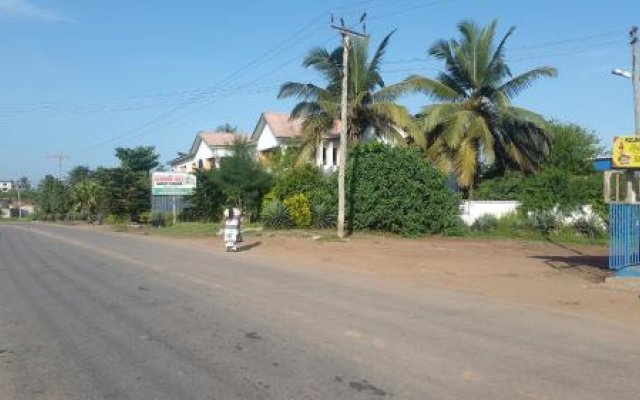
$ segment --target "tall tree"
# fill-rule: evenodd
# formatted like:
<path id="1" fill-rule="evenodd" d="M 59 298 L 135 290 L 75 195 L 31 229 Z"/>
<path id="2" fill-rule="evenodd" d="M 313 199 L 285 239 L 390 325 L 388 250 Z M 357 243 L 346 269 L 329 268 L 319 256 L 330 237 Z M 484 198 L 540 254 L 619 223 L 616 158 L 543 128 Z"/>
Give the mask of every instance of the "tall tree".
<path id="1" fill-rule="evenodd" d="M 104 201 L 104 188 L 98 184 L 94 179 L 86 179 L 75 184 L 71 189 L 70 196 L 72 207 L 75 211 L 81 212 L 85 212 L 93 216 L 95 215 L 101 207 Z"/>
<path id="2" fill-rule="evenodd" d="M 72 187 L 79 183 L 91 178 L 93 172 L 88 166 L 78 165 L 70 170 L 67 176 L 67 184 Z"/>
<path id="3" fill-rule="evenodd" d="M 104 189 L 104 208 L 108 213 L 120 216 L 127 216 L 133 221 L 137 221 L 140 214 L 150 209 L 151 186 L 149 177 L 146 172 L 137 172 L 127 168 L 119 167 L 117 168 L 98 168 L 95 172 L 95 179 L 99 185 Z"/>
<path id="4" fill-rule="evenodd" d="M 39 204 L 43 212 L 47 214 L 58 213 L 62 214 L 68 211 L 69 198 L 67 189 L 62 181 L 50 175 L 46 175 L 40 183 L 38 188 L 39 196 Z"/>
<path id="5" fill-rule="evenodd" d="M 121 162 L 121 166 L 124 168 L 129 169 L 135 172 L 144 172 L 148 174 L 151 170 L 155 168 L 160 164 L 158 160 L 159 156 L 155 151 L 155 146 L 139 146 L 135 148 L 125 148 L 119 147 L 115 149 L 116 156 Z"/>
<path id="6" fill-rule="evenodd" d="M 412 121 L 407 109 L 394 102 L 400 92 L 385 89 L 385 83 L 381 76 L 380 67 L 393 32 L 385 37 L 371 58 L 369 50 L 369 40 L 364 38 L 353 39 L 349 49 L 348 74 L 348 133 L 350 140 L 357 141 L 370 128 L 374 128 L 375 134 L 398 138 L 398 128 L 405 130 L 411 126 Z M 341 45 L 332 51 L 319 47 L 311 49 L 303 60 L 303 67 L 315 70 L 324 80 L 322 86 L 311 83 L 287 82 L 280 87 L 279 98 L 296 98 L 301 101 L 291 111 L 291 119 L 303 118 L 303 141 L 301 149 L 303 155 L 310 156 L 321 142 L 323 136 L 336 128 L 335 124 L 340 118 L 340 113 L 342 78 L 342 57 L 343 49 Z"/>
<path id="7" fill-rule="evenodd" d="M 460 39 L 441 40 L 433 44 L 428 51 L 429 55 L 444 62 L 444 70 L 434 79 L 413 75 L 393 89 L 402 91 L 425 93 L 435 100 L 435 104 L 427 105 L 419 116 L 420 133 L 415 136 L 416 143 L 424 147 L 429 158 L 445 171 L 454 172 L 461 187 L 471 190 L 476 182 L 482 162 L 502 170 L 513 169 L 524 171 L 535 171 L 548 156 L 550 142 L 543 120 L 538 114 L 512 105 L 511 100 L 534 83 L 539 78 L 556 76 L 556 69 L 549 67 L 539 67 L 515 76 L 507 64 L 505 56 L 505 46 L 514 31 L 513 27 L 496 43 L 495 39 L 497 23 L 493 22 L 483 28 L 470 21 L 463 21 L 458 26 Z"/>
<path id="8" fill-rule="evenodd" d="M 232 146 L 233 156 L 223 158 L 220 163 L 220 168 L 215 170 L 213 176 L 213 181 L 222 191 L 228 203 L 237 204 L 255 217 L 259 217 L 260 207 L 263 196 L 268 192 L 272 185 L 271 176 L 262 169 L 254 156 L 251 144 L 246 141 L 241 139 L 237 139 Z"/>

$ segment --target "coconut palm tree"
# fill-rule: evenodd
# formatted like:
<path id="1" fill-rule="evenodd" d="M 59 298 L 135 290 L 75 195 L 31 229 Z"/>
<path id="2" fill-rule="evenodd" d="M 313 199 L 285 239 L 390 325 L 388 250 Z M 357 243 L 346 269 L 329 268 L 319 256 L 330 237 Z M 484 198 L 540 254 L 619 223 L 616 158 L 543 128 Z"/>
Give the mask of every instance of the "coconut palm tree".
<path id="1" fill-rule="evenodd" d="M 367 130 L 373 128 L 375 135 L 398 139 L 399 133 L 398 129 L 407 130 L 412 123 L 412 119 L 406 108 L 392 101 L 400 95 L 399 91 L 389 92 L 383 89 L 385 84 L 380 73 L 381 64 L 393 31 L 384 38 L 371 59 L 369 55 L 369 40 L 364 38 L 353 39 L 349 47 L 348 78 L 348 136 L 351 141 L 360 140 Z M 324 81 L 323 86 L 311 83 L 286 82 L 281 86 L 278 98 L 286 98 L 295 97 L 301 101 L 291 110 L 291 119 L 303 118 L 303 141 L 301 147 L 301 155 L 309 156 L 313 153 L 325 134 L 336 129 L 336 121 L 340 119 L 340 107 L 342 83 L 342 57 L 343 49 L 341 45 L 332 51 L 319 47 L 311 49 L 305 57 L 302 65 L 306 68 L 311 68 L 320 74 Z"/>
<path id="2" fill-rule="evenodd" d="M 231 124 L 227 122 L 227 123 L 222 124 L 217 126 L 215 130 L 217 132 L 223 132 L 232 133 L 236 133 L 238 129 L 237 126 Z"/>
<path id="3" fill-rule="evenodd" d="M 496 21 L 485 27 L 480 27 L 469 21 L 463 21 L 457 26 L 462 38 L 438 41 L 429 48 L 428 54 L 444 62 L 444 70 L 434 79 L 416 75 L 411 76 L 393 89 L 405 92 L 423 92 L 436 102 L 425 107 L 418 117 L 420 128 L 415 138 L 416 143 L 424 147 L 427 156 L 446 172 L 454 172 L 460 187 L 473 191 L 482 163 L 501 170 L 516 169 L 527 172 L 534 172 L 546 158 L 549 150 L 549 140 L 542 117 L 532 112 L 512 105 L 510 101 L 539 78 L 556 76 L 556 69 L 542 66 L 514 76 L 505 59 L 505 44 L 514 31 L 513 27 L 495 44 Z"/>

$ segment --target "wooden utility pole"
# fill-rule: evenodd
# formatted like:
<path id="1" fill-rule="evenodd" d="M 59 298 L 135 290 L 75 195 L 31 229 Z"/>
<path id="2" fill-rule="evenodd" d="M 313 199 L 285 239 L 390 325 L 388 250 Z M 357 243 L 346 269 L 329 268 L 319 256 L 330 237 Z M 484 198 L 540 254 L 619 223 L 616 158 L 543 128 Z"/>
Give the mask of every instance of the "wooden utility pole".
<path id="1" fill-rule="evenodd" d="M 346 194 L 346 170 L 348 146 L 348 115 L 347 111 L 348 101 L 348 61 L 350 46 L 350 40 L 351 36 L 363 38 L 368 36 L 364 33 L 360 33 L 347 28 L 344 24 L 344 20 L 341 18 L 341 26 L 331 24 L 331 28 L 336 30 L 342 35 L 343 57 L 343 69 L 341 101 L 341 127 L 340 132 L 339 155 L 338 192 L 338 209 L 337 234 L 339 238 L 344 238 L 345 234 Z M 360 20 L 362 24 L 366 15 L 364 13 Z"/>
<path id="2" fill-rule="evenodd" d="M 638 30 L 638 26 L 633 26 L 630 31 L 630 44 L 632 48 L 632 78 L 634 102 L 635 130 L 635 135 L 640 136 L 640 58 L 638 47 L 639 47 Z"/>
<path id="3" fill-rule="evenodd" d="M 66 160 L 70 158 L 70 157 L 61 153 L 57 153 L 57 154 L 48 155 L 47 158 L 53 159 L 57 159 L 58 161 L 58 179 L 61 180 L 62 178 L 62 166 L 63 160 Z"/>

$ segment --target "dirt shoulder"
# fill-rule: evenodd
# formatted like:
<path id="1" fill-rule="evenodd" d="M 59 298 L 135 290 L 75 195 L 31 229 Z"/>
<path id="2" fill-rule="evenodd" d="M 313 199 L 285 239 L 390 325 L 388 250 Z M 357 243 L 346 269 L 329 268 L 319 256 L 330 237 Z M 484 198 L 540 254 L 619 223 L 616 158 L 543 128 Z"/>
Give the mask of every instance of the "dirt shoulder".
<path id="1" fill-rule="evenodd" d="M 569 245 L 511 240 L 481 240 L 462 238 L 444 238 L 434 237 L 414 240 L 363 235 L 354 237 L 342 242 L 318 240 L 305 233 L 265 233 L 258 236 L 248 236 L 238 257 L 294 267 L 326 269 L 362 274 L 383 280 L 390 280 L 416 287 L 435 287 L 470 292 L 513 302 L 632 324 L 640 326 L 640 289 L 623 289 L 602 283 L 611 274 L 607 269 L 607 248 L 603 246 Z M 220 237 L 186 238 L 155 237 L 153 239 L 220 251 L 224 251 Z"/>

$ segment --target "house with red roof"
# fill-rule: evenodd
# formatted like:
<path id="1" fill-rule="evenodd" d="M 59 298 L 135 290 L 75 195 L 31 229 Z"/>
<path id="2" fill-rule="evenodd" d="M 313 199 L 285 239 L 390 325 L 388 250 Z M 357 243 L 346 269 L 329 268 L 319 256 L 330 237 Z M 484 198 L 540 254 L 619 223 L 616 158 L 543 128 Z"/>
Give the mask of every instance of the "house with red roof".
<path id="1" fill-rule="evenodd" d="M 254 145 L 259 157 L 262 161 L 266 161 L 275 153 L 290 146 L 296 147 L 301 142 L 303 135 L 303 119 L 291 119 L 289 114 L 266 112 L 261 115 L 251 136 L 251 140 Z M 315 160 L 315 164 L 322 169 L 326 171 L 333 171 L 337 170 L 339 155 L 339 122 L 337 122 L 331 131 L 326 133 L 320 146 L 316 149 Z"/>
<path id="2" fill-rule="evenodd" d="M 179 172 L 190 173 L 197 169 L 204 170 L 214 169 L 220 167 L 220 160 L 224 157 L 229 157 L 232 153 L 231 147 L 236 140 L 249 137 L 247 135 L 236 133 L 209 131 L 199 131 L 196 136 L 188 153 L 180 153 L 179 157 L 168 162 L 174 172 Z"/>

